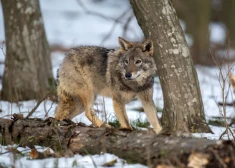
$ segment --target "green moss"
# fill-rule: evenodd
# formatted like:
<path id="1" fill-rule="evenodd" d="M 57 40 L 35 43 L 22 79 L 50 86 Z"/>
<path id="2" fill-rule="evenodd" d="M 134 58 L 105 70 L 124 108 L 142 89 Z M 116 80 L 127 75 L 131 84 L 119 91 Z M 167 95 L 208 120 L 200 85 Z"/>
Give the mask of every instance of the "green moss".
<path id="1" fill-rule="evenodd" d="M 220 119 L 215 119 L 217 120 L 213 119 L 210 119 L 208 122 L 209 125 L 218 126 L 223 126 L 221 127 L 225 126 L 225 125 L 224 121 Z"/>
<path id="2" fill-rule="evenodd" d="M 148 120 L 144 120 L 138 119 L 136 120 L 134 120 L 130 122 L 131 125 L 134 130 L 137 130 L 139 128 L 146 128 L 150 126 L 150 122 L 149 124 Z M 112 119 L 112 120 L 108 122 L 108 124 L 115 128 L 119 128 L 120 127 L 120 123 L 117 118 L 116 118 Z"/>
<path id="3" fill-rule="evenodd" d="M 72 167 L 78 167 L 77 161 L 75 159 L 72 164 Z"/>
<path id="4" fill-rule="evenodd" d="M 49 88 L 49 92 L 54 95 L 55 94 L 56 96 L 57 92 L 57 88 L 56 83 L 54 79 L 55 78 L 48 78 Z"/>
<path id="5" fill-rule="evenodd" d="M 167 151 L 163 149 L 164 150 L 160 150 L 159 153 L 159 157 L 162 158 L 167 158 Z"/>
<path id="6" fill-rule="evenodd" d="M 5 140 L 4 138 L 0 137 L 0 141 L 1 145 L 5 146 L 6 145 Z"/>
<path id="7" fill-rule="evenodd" d="M 108 122 L 108 124 L 115 128 L 119 128 L 120 127 L 120 123 L 117 119 L 116 117 L 114 120 L 113 118 L 113 120 Z"/>
<path id="8" fill-rule="evenodd" d="M 139 127 L 144 128 L 146 128 L 150 126 L 150 122 L 149 124 L 148 120 L 141 121 L 143 120 L 140 119 L 135 120 L 131 121 L 131 125 L 134 129 L 138 129 Z"/>
<path id="9" fill-rule="evenodd" d="M 55 80 L 52 78 L 48 78 L 49 87 L 48 90 L 49 94 L 49 98 L 53 101 L 57 101 L 57 86 Z"/>

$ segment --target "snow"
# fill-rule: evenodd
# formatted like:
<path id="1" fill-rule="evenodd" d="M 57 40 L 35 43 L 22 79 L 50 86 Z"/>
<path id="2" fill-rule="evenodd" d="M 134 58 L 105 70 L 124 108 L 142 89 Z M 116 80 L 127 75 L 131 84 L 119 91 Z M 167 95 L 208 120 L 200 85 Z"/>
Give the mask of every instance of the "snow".
<path id="1" fill-rule="evenodd" d="M 124 22 L 131 13 L 129 2 L 125 0 L 115 1 L 104 1 L 100 3 L 94 3 L 90 0 L 82 1 L 89 11 L 95 11 L 106 16 L 110 18 L 116 18 L 124 12 L 128 10 L 127 14 L 122 18 L 122 24 L 117 24 L 116 28 L 113 31 L 113 33 L 109 39 L 104 43 L 102 43 L 103 39 L 113 26 L 113 22 L 109 20 L 93 15 L 86 14 L 76 0 L 72 0 L 68 3 L 61 0 L 52 0 L 48 2 L 47 0 L 41 0 L 41 5 L 44 22 L 48 40 L 49 40 L 50 44 L 58 44 L 69 47 L 73 46 L 82 45 L 100 45 L 104 45 L 107 47 L 113 47 L 118 45 L 118 41 L 116 39 L 123 34 L 122 29 Z M 139 40 L 143 38 L 143 35 L 141 30 L 137 23 L 136 19 L 132 19 L 129 28 L 126 33 L 127 34 L 126 38 L 131 40 L 132 39 Z M 56 8 L 55 8 L 54 4 L 56 4 Z M 61 19 L 54 19 L 59 18 Z"/>
<path id="2" fill-rule="evenodd" d="M 82 167 L 97 168 L 101 168 L 103 164 L 116 160 L 115 167 L 132 168 L 145 168 L 147 167 L 139 164 L 127 164 L 125 160 L 121 159 L 116 156 L 112 154 L 104 153 L 106 154 L 96 155 L 85 155 L 87 156 L 76 155 L 73 157 L 51 158 L 41 159 L 36 160 L 36 161 L 31 159 L 28 155 L 30 151 L 30 149 L 26 147 L 27 148 L 17 147 L 18 151 L 21 151 L 21 153 L 26 155 L 26 156 L 19 159 L 14 160 L 14 156 L 10 152 L 9 153 L 7 148 L 16 148 L 16 145 L 15 147 L 9 146 L 6 147 L 0 146 L 0 152 L 3 153 L 0 157 L 0 167 L 4 162 L 4 165 L 9 167 L 14 165 L 11 163 L 14 163 L 15 168 L 28 168 L 32 167 L 35 168 L 39 167 L 46 168 L 56 167 L 61 168 Z M 38 146 L 36 147 L 37 151 L 42 152 L 46 150 L 48 148 L 44 148 L 42 147 Z"/>
<path id="3" fill-rule="evenodd" d="M 209 27 L 210 33 L 210 40 L 214 42 L 214 43 L 223 44 L 226 37 L 226 35 L 225 26 L 221 23 L 211 23 Z"/>
<path id="4" fill-rule="evenodd" d="M 60 168 L 81 167 L 98 168 L 103 167 L 102 165 L 109 162 L 117 160 L 113 167 L 134 168 L 146 168 L 146 166 L 139 164 L 127 164 L 125 160 L 121 159 L 116 156 L 115 155 L 106 153 L 98 155 L 90 155 L 82 156 L 77 154 L 72 157 L 50 158 L 34 160 L 30 158 L 31 157 L 27 154 L 31 151 L 28 147 L 22 148 L 24 147 L 18 147 L 15 145 L 11 145 L 13 146 L 7 145 L 9 146 L 0 146 L 0 154 L 1 152 L 0 161 L 0 166 L 3 166 L 3 164 L 8 167 L 13 166 L 12 162 L 13 163 L 14 163 L 15 168 L 26 168 L 31 167 L 35 168 L 39 167 L 47 168 L 56 167 Z M 8 150 L 13 148 L 16 149 L 22 153 L 20 154 L 26 155 L 20 158 L 15 160 L 13 154 Z M 43 152 L 47 150 L 49 148 L 39 146 L 35 146 L 38 152 Z M 53 152 L 52 149 L 50 152 L 54 153 Z"/>
<path id="5" fill-rule="evenodd" d="M 114 25 L 113 21 L 85 13 L 84 8 L 75 0 L 64 1 L 62 0 L 40 0 L 40 3 L 47 37 L 50 45 L 60 45 L 68 48 L 80 45 L 99 45 L 107 47 L 118 47 L 118 37 L 124 35 L 123 26 L 125 22 L 131 14 L 130 4 L 127 0 L 111 1 L 102 1 L 96 4 L 95 0 L 85 0 L 81 1 L 89 11 L 95 11 L 111 18 L 117 18 L 125 11 L 129 11 L 121 18 L 121 24 L 117 24 L 114 30 L 111 29 Z M 142 168 L 147 166 L 139 165 L 133 165 L 125 163 L 125 161 L 111 154 L 106 154 L 87 156 L 76 155 L 69 158 L 51 158 L 40 160 L 32 160 L 29 156 L 30 149 L 18 147 L 18 151 L 24 151 L 26 156 L 18 158 L 15 163 L 16 167 L 55 167 L 56 164 L 59 167 L 90 167 L 101 167 L 105 163 L 115 159 L 118 160 L 114 167 L 138 167 Z M 218 77 L 219 71 L 217 67 L 212 67 L 196 66 L 207 121 L 216 117 L 222 117 L 223 109 L 216 102 L 222 102 L 222 93 Z M 0 117 L 10 118 L 13 113 L 20 113 L 25 116 L 33 109 L 36 104 L 36 100 L 32 100 L 15 103 L 0 101 Z M 104 110 L 107 115 L 107 119 L 111 120 L 115 118 L 114 111 L 112 105 L 112 100 L 107 98 L 98 97 L 94 108 L 101 112 L 97 113 L 101 119 L 104 120 Z M 56 109 L 57 103 L 45 99 L 40 105 L 35 112 L 32 117 L 42 118 L 49 117 L 53 117 Z M 129 40 L 140 41 L 143 39 L 143 34 L 137 23 L 134 17 L 130 23 L 129 28 L 123 37 Z M 225 38 L 225 29 L 223 25 L 214 23 L 210 25 L 210 39 L 217 43 L 222 43 Z M 140 101 L 132 101 L 126 106 L 129 119 L 133 121 L 137 119 L 146 120 L 146 115 L 142 112 L 138 112 L 133 109 L 141 107 Z M 163 98 L 159 77 L 155 77 L 154 92 L 153 98 L 155 103 L 159 108 L 163 108 Z M 224 127 L 210 126 L 214 134 L 204 133 L 192 135 L 199 138 L 205 137 L 209 139 L 218 139 L 225 129 Z M 51 57 L 54 77 L 56 78 L 56 72 L 64 58 L 64 52 L 52 52 Z M 9 165 L 13 164 L 11 152 L 9 153 L 6 146 L 0 146 L 0 164 Z M 0 48 L 0 62 L 5 61 L 5 46 L 1 43 L 5 40 L 2 10 L 0 7 L 0 46 L 3 47 L 3 53 Z M 85 117 L 84 113 L 72 119 L 77 122 L 83 122 L 88 125 L 92 123 Z M 232 102 L 234 99 L 233 91 L 228 86 L 228 81 L 225 87 L 225 92 L 229 91 L 227 102 Z M 235 113 L 233 107 L 226 107 L 227 117 L 233 117 Z M 106 41 L 102 41 L 110 30 L 113 32 Z M 0 63 L 0 77 L 3 73 L 4 65 Z M 192 44 L 192 40 L 190 36 L 186 35 L 186 40 Z M 47 148 L 41 147 L 37 147 L 38 150 L 44 151 Z M 233 56 L 235 52 L 232 49 L 229 54 Z M 182 50 L 185 56 L 188 51 Z M 225 65 L 222 70 L 228 69 Z M 0 82 L 0 89 L 2 89 L 1 80 Z M 181 25 L 185 26 L 181 20 Z M 235 72 L 234 67 L 231 72 Z M 226 71 L 222 73 L 226 76 Z M 157 114 L 161 117 L 161 112 Z M 226 136 L 222 138 L 229 139 Z"/>

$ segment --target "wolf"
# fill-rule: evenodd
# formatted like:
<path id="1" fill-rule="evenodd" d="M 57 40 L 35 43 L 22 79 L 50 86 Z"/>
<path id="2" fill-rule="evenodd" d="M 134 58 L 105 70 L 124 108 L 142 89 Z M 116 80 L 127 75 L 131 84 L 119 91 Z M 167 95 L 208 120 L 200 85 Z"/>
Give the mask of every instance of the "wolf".
<path id="1" fill-rule="evenodd" d="M 163 129 L 158 119 L 155 106 L 152 98 L 153 94 L 153 90 L 154 76 L 156 72 L 156 66 L 153 57 L 154 47 L 151 39 L 146 39 L 143 43 L 134 42 L 130 42 L 120 37 L 119 38 L 119 43 L 120 47 L 117 49 L 110 49 L 94 46 L 83 46 L 71 49 L 67 54 L 58 72 L 58 85 L 57 89 L 58 95 L 58 105 L 55 116 L 56 120 L 71 119 L 84 111 L 87 118 L 91 121 L 94 126 L 99 127 L 105 124 L 96 115 L 93 107 L 96 95 L 100 95 L 112 98 L 115 113 L 120 123 L 120 127 L 123 129 L 133 130 L 128 119 L 125 108 L 125 104 L 136 97 L 140 99 L 147 117 L 155 132 L 158 133 Z"/>

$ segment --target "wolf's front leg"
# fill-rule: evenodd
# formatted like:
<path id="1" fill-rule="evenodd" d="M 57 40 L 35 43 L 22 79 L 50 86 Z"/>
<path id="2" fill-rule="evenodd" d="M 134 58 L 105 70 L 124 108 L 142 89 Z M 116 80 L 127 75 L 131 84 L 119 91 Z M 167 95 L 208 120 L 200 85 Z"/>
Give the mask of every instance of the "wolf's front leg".
<path id="1" fill-rule="evenodd" d="M 155 132 L 158 134 L 162 129 L 162 127 L 159 121 L 157 114 L 156 108 L 152 99 L 152 89 L 147 89 L 149 90 L 144 91 L 139 94 L 138 93 L 138 97 L 141 101 L 145 112 L 148 119 L 150 123 L 153 127 Z"/>
<path id="2" fill-rule="evenodd" d="M 115 97 L 113 97 L 113 104 L 115 113 L 120 123 L 122 129 L 124 129 L 133 130 L 130 124 L 126 113 L 125 106 L 125 102 Z"/>

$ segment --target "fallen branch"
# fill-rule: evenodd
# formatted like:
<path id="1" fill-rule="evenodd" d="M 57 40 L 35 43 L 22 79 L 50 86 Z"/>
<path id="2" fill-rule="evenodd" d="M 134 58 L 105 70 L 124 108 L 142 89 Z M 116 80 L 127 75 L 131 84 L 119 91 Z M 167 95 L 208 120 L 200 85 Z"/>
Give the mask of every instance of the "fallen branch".
<path id="1" fill-rule="evenodd" d="M 2 144 L 6 145 L 14 143 L 18 143 L 22 146 L 28 146 L 37 145 L 46 146 L 51 148 L 62 155 L 65 153 L 78 153 L 84 155 L 88 154 L 112 153 L 132 163 L 139 163 L 147 165 L 151 167 L 158 165 L 166 165 L 174 167 L 188 167 L 196 164 L 202 167 L 204 166 L 213 167 L 234 167 L 235 165 L 234 155 L 235 149 L 234 141 L 221 141 L 193 138 L 175 137 L 159 135 L 155 135 L 149 131 L 131 131 L 131 132 L 115 129 L 99 128 L 89 127 L 82 124 L 76 124 L 70 121 L 58 121 L 52 118 L 49 118 L 45 120 L 37 119 L 32 119 L 14 118 L 13 120 L 1 118 L 0 121 L 0 139 Z M 200 162 L 197 161 L 199 158 Z"/>
<path id="2" fill-rule="evenodd" d="M 232 103 L 227 102 L 223 103 L 224 102 L 218 102 L 216 103 L 220 106 L 226 105 L 224 106 L 235 106 L 235 102 L 230 102 Z"/>

